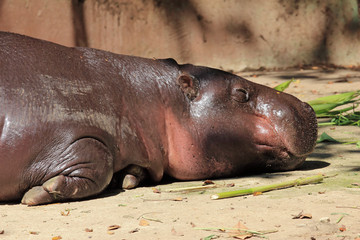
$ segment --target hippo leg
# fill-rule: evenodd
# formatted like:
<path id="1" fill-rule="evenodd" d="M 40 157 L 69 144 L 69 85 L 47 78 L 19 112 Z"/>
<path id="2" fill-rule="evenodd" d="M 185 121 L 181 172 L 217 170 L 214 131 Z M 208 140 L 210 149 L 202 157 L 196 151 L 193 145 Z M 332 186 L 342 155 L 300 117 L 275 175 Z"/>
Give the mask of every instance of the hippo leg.
<path id="1" fill-rule="evenodd" d="M 70 147 L 65 150 L 60 159 L 68 163 L 65 169 L 61 169 L 61 173 L 49 179 L 40 186 L 34 186 L 24 194 L 21 203 L 28 205 L 33 205 L 44 204 L 59 201 L 82 198 L 94 195 L 99 193 L 108 185 L 111 180 L 113 172 L 113 158 L 106 146 L 97 140 L 90 138 L 82 138 L 71 144 Z"/>
<path id="2" fill-rule="evenodd" d="M 115 173 L 111 183 L 111 188 L 131 189 L 136 187 L 147 178 L 147 171 L 142 167 L 135 165 L 129 165 L 129 166 L 119 172 Z"/>

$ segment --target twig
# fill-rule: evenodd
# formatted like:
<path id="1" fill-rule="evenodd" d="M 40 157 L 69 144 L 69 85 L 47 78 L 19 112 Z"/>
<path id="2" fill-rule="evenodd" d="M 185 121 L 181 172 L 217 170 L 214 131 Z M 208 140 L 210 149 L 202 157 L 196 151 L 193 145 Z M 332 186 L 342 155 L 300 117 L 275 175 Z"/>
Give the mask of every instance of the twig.
<path id="1" fill-rule="evenodd" d="M 237 231 L 244 232 L 257 235 L 264 235 L 266 234 L 278 232 L 278 230 L 274 230 L 260 231 L 256 231 L 247 229 L 235 228 L 223 228 L 219 227 L 221 228 L 194 228 L 192 229 L 199 230 L 211 231 L 216 230 L 233 230 Z"/>
<path id="2" fill-rule="evenodd" d="M 162 221 L 157 219 L 153 219 L 151 218 L 145 217 L 145 215 L 152 214 L 157 214 L 161 212 L 147 212 L 149 213 L 145 213 L 141 215 L 137 218 L 138 220 L 142 218 L 142 219 L 146 219 L 146 220 L 158 222 L 162 223 Z"/>
<path id="3" fill-rule="evenodd" d="M 191 191 L 195 191 L 218 187 L 216 184 L 214 184 L 212 185 L 198 186 L 188 187 L 172 189 L 164 190 L 164 192 L 176 192 Z"/>
<path id="4" fill-rule="evenodd" d="M 336 206 L 336 208 L 346 208 L 355 209 L 359 209 L 360 211 L 360 207 L 356 207 L 346 206 Z"/>
<path id="5" fill-rule="evenodd" d="M 241 196 L 252 194 L 259 192 L 266 192 L 268 191 L 280 189 L 309 184 L 318 183 L 322 181 L 323 181 L 323 175 L 317 175 L 313 176 L 304 178 L 299 178 L 295 180 L 291 181 L 287 181 L 282 183 L 275 184 L 263 186 L 240 190 L 235 191 L 225 192 L 219 193 L 211 196 L 211 199 L 215 200 L 218 199 L 228 198 L 232 197 Z"/>

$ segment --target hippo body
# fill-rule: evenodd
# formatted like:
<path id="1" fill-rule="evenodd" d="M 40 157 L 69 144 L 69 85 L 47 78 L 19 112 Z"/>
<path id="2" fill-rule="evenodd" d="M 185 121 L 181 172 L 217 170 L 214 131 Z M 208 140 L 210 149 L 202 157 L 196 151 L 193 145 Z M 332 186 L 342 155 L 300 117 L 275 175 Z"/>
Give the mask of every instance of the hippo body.
<path id="1" fill-rule="evenodd" d="M 187 64 L 179 65 L 172 59 L 159 60 L 120 55 L 89 48 L 71 48 L 16 34 L 0 32 L 0 202 L 22 199 L 22 203 L 32 205 L 82 198 L 98 194 L 108 186 L 115 173 L 126 173 L 142 181 L 142 174 L 147 174 L 153 181 L 160 181 L 164 174 L 183 180 L 189 180 L 233 176 L 252 171 L 277 171 L 290 170 L 299 166 L 314 147 L 317 134 L 316 117 L 311 107 L 292 96 L 246 80 L 240 77 L 219 70 Z"/>

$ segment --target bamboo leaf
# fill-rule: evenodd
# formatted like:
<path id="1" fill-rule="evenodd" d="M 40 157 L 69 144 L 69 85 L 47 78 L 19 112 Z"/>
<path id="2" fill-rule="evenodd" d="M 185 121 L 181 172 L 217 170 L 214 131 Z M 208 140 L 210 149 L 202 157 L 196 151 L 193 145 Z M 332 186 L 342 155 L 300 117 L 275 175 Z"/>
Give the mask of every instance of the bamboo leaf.
<path id="1" fill-rule="evenodd" d="M 206 237 L 205 236 L 204 240 L 210 240 L 218 238 L 218 236 L 216 235 L 210 235 Z"/>
<path id="2" fill-rule="evenodd" d="M 289 86 L 294 80 L 295 79 L 291 79 L 291 80 L 284 82 L 274 87 L 275 90 L 282 92 L 289 87 Z"/>
<path id="3" fill-rule="evenodd" d="M 327 134 L 328 133 L 323 132 L 320 137 L 318 141 L 317 142 L 317 143 L 326 142 L 334 142 L 339 143 L 339 141 L 333 138 Z"/>
<path id="4" fill-rule="evenodd" d="M 338 104 L 343 102 L 347 102 L 353 99 L 358 96 L 359 96 L 360 91 L 354 91 L 350 92 L 339 94 L 322 97 L 312 100 L 308 102 L 311 106 L 315 105 L 326 104 Z"/>
<path id="5" fill-rule="evenodd" d="M 324 112 L 326 113 L 317 114 L 317 117 L 333 117 L 346 112 L 352 110 L 353 110 L 359 106 L 358 104 L 356 105 L 345 108 L 334 111 Z M 357 115 L 356 112 L 351 116 L 359 117 L 360 120 L 360 115 Z"/>
<path id="6" fill-rule="evenodd" d="M 325 103 L 323 104 L 315 104 L 311 105 L 310 103 L 311 106 L 314 110 L 317 115 L 320 114 L 328 113 L 330 111 L 338 106 L 342 105 L 342 102 L 341 104 L 337 103 Z"/>

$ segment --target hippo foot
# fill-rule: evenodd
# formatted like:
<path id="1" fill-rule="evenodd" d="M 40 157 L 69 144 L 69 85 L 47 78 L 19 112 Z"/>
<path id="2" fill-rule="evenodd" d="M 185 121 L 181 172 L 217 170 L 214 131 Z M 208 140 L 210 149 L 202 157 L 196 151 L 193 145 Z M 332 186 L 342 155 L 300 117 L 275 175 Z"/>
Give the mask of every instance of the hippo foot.
<path id="1" fill-rule="evenodd" d="M 137 187 L 141 181 L 140 179 L 133 175 L 129 174 L 127 174 L 124 178 L 122 185 L 122 188 L 125 189 L 131 189 Z"/>
<path id="2" fill-rule="evenodd" d="M 130 165 L 121 171 L 115 174 L 114 175 L 111 184 L 111 188 L 112 188 L 133 189 L 143 182 L 147 177 L 147 173 L 145 169 L 139 166 L 134 165 Z"/>
<path id="3" fill-rule="evenodd" d="M 144 181 L 144 180 L 147 176 L 147 173 L 145 169 L 141 167 L 135 165 L 131 165 L 125 169 L 125 173 L 127 173 L 124 177 L 122 184 L 122 188 L 125 189 L 131 189 L 137 187 L 140 183 Z"/>
<path id="4" fill-rule="evenodd" d="M 105 145 L 97 140 L 89 138 L 81 138 L 70 145 L 64 153 L 65 156 L 72 159 L 72 165 L 67 166 L 62 172 L 67 174 L 54 176 L 46 181 L 40 186 L 35 186 L 29 189 L 24 195 L 21 202 L 22 204 L 31 205 L 29 206 L 74 199 L 79 199 L 91 196 L 100 193 L 109 183 L 113 174 L 112 157 Z"/>
<path id="5" fill-rule="evenodd" d="M 21 201 L 22 204 L 25 204 L 30 206 L 49 203 L 54 201 L 57 199 L 61 199 L 61 192 L 56 190 L 57 189 L 58 189 L 61 184 L 61 183 L 65 182 L 65 176 L 61 175 L 52 178 L 47 181 L 41 186 L 36 186 L 27 191 L 24 195 Z"/>

